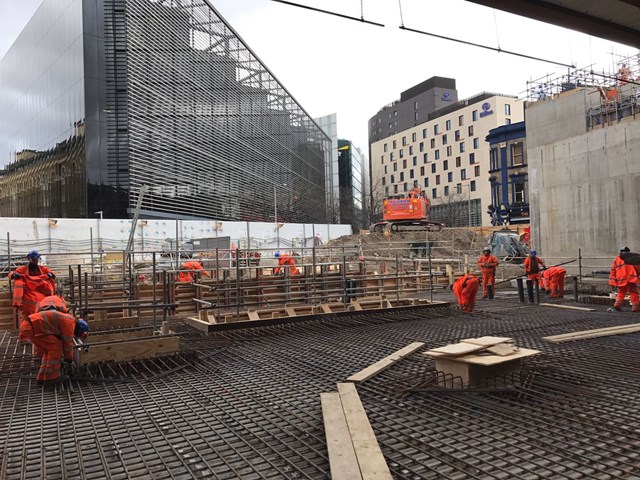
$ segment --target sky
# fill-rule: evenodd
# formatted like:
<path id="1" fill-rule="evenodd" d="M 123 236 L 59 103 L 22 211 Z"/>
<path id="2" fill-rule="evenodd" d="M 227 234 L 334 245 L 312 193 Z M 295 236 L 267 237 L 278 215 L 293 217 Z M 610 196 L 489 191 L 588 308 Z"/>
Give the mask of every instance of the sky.
<path id="1" fill-rule="evenodd" d="M 360 18 L 362 7 L 365 19 L 386 25 L 379 27 L 265 0 L 212 0 L 213 5 L 290 93 L 313 118 L 337 112 L 339 137 L 351 140 L 366 153 L 368 149 L 367 122 L 384 105 L 400 98 L 401 92 L 433 76 L 456 78 L 459 100 L 486 91 L 526 97 L 527 82 L 548 75 L 556 76 L 566 73 L 567 69 L 553 64 L 508 55 L 401 30 L 399 26 L 430 32 L 581 67 L 592 65 L 599 71 L 615 72 L 617 61 L 639 51 L 623 45 L 459 0 L 291 0 L 298 3 Z M 40 4 L 42 0 L 0 0 L 0 57 L 2 57 Z"/>

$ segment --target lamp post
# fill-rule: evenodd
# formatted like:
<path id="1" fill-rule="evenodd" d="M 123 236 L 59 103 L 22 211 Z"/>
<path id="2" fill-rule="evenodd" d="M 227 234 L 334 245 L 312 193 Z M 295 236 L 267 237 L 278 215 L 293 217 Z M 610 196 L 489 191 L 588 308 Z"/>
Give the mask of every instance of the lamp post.
<path id="1" fill-rule="evenodd" d="M 273 186 L 274 190 L 274 217 L 276 233 L 277 241 L 277 248 L 279 249 L 280 245 L 279 230 L 278 224 L 277 207 L 277 189 L 278 185 L 274 184 Z M 285 186 L 288 184 L 281 184 L 281 186 Z"/>

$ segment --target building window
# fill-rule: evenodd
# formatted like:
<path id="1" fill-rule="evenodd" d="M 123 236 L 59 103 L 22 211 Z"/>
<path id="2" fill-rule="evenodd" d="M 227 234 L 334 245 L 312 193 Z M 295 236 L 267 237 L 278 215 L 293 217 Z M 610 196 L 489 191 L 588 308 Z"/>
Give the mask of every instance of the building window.
<path id="1" fill-rule="evenodd" d="M 410 173 L 409 178 L 411 179 L 415 178 L 414 171 L 412 168 L 409 172 Z"/>
<path id="2" fill-rule="evenodd" d="M 392 129 L 393 125 L 392 123 L 389 123 L 388 126 L 389 129 Z"/>
<path id="3" fill-rule="evenodd" d="M 465 150 L 465 143 L 463 142 L 462 141 L 459 145 L 459 149 L 460 153 L 463 153 Z"/>
<path id="4" fill-rule="evenodd" d="M 386 153 L 388 150 L 388 145 L 389 144 L 385 143 L 383 149 L 384 152 Z"/>
<path id="5" fill-rule="evenodd" d="M 382 184 L 383 186 L 386 185 L 386 177 L 382 177 Z"/>
<path id="6" fill-rule="evenodd" d="M 398 192 L 398 185 L 394 185 L 394 194 L 397 194 Z"/>
<path id="7" fill-rule="evenodd" d="M 418 180 L 414 180 L 413 185 L 414 188 L 416 188 L 420 185 L 419 184 Z"/>
<path id="8" fill-rule="evenodd" d="M 406 181 L 403 185 L 404 192 L 407 192 L 408 190 L 408 184 Z"/>
<path id="9" fill-rule="evenodd" d="M 499 162 L 498 158 L 499 154 L 499 149 L 495 148 L 491 150 L 490 155 L 490 170 L 497 170 L 499 167 Z"/>
<path id="10" fill-rule="evenodd" d="M 431 139 L 430 144 L 430 145 L 432 149 L 435 148 L 435 139 Z"/>
<path id="11" fill-rule="evenodd" d="M 505 115 L 510 115 L 510 106 L 509 104 L 505 104 Z"/>
<path id="12" fill-rule="evenodd" d="M 475 163 L 475 153 L 470 153 L 469 156 L 469 162 L 471 165 Z"/>
<path id="13" fill-rule="evenodd" d="M 420 168 L 420 175 L 423 176 L 425 175 L 425 168 L 426 167 L 422 166 Z"/>
<path id="14" fill-rule="evenodd" d="M 394 150 L 397 149 L 397 141 L 395 140 L 393 140 L 392 145 Z"/>
<path id="15" fill-rule="evenodd" d="M 456 157 L 456 167 L 460 167 L 461 165 L 461 157 Z"/>
<path id="16" fill-rule="evenodd" d="M 395 163 L 393 165 L 393 170 L 394 172 L 397 171 L 398 167 L 398 165 L 399 164 Z"/>
<path id="17" fill-rule="evenodd" d="M 476 110 L 472 111 L 472 121 L 474 121 L 474 122 L 478 120 L 478 112 L 479 111 Z"/>
<path id="18" fill-rule="evenodd" d="M 440 185 L 440 175 L 436 175 L 436 185 Z"/>
<path id="19" fill-rule="evenodd" d="M 434 135 L 440 134 L 439 133 L 439 125 L 437 124 L 435 125 L 434 126 Z"/>
<path id="20" fill-rule="evenodd" d="M 406 136 L 403 136 L 402 139 L 402 146 L 406 146 L 407 144 L 407 140 Z"/>
<path id="21" fill-rule="evenodd" d="M 518 182 L 514 184 L 514 194 L 513 201 L 514 203 L 518 202 L 519 203 L 525 203 L 525 186 L 523 182 Z"/>
<path id="22" fill-rule="evenodd" d="M 479 147 L 479 140 L 478 138 L 474 138 L 473 141 L 473 147 L 474 149 L 478 149 Z"/>
<path id="23" fill-rule="evenodd" d="M 468 128 L 468 134 L 469 136 L 473 136 L 474 134 L 474 126 L 472 125 L 471 124 Z"/>
<path id="24" fill-rule="evenodd" d="M 463 126 L 464 124 L 464 116 L 462 115 L 461 114 L 458 118 L 458 124 L 459 126 Z"/>
<path id="25" fill-rule="evenodd" d="M 519 165 L 523 165 L 523 142 L 519 142 L 512 145 L 512 154 L 513 160 L 512 164 L 515 166 Z"/>
<path id="26" fill-rule="evenodd" d="M 400 172 L 399 182 L 400 180 L 401 182 L 404 181 L 404 172 Z"/>
<path id="27" fill-rule="evenodd" d="M 511 120 L 507 118 L 506 120 L 505 118 L 505 125 L 509 125 L 511 124 Z"/>
<path id="28" fill-rule="evenodd" d="M 445 123 L 445 127 L 447 131 L 451 130 L 451 120 L 447 120 Z"/>
<path id="29" fill-rule="evenodd" d="M 405 158 L 402 163 L 403 165 L 403 169 L 406 169 L 407 167 L 407 161 Z"/>
<path id="30" fill-rule="evenodd" d="M 433 188 L 432 191 L 432 198 L 437 198 L 437 188 Z"/>
<path id="31" fill-rule="evenodd" d="M 385 196 L 387 196 L 388 198 L 389 194 L 389 188 L 387 185 L 385 188 Z"/>
<path id="32" fill-rule="evenodd" d="M 419 151 L 422 152 L 424 151 L 424 142 L 420 142 L 419 147 Z"/>
<path id="33" fill-rule="evenodd" d="M 444 195 L 447 196 L 449 195 L 449 186 L 445 186 L 444 189 Z"/>
<path id="34" fill-rule="evenodd" d="M 424 140 L 427 136 L 427 130 L 425 127 L 422 131 L 422 137 Z"/>
<path id="35" fill-rule="evenodd" d="M 472 191 L 476 191 L 476 181 L 474 180 L 473 179 L 470 183 L 470 190 Z"/>
<path id="36" fill-rule="evenodd" d="M 384 173 L 387 174 L 388 172 L 388 167 L 386 164 L 384 167 Z"/>
<path id="37" fill-rule="evenodd" d="M 442 137 L 442 145 L 446 145 L 448 140 L 447 135 L 448 134 L 444 134 Z"/>
<path id="38" fill-rule="evenodd" d="M 412 161 L 413 166 L 416 166 L 417 164 L 417 156 L 413 156 Z"/>
<path id="39" fill-rule="evenodd" d="M 436 165 L 437 165 L 436 163 L 432 163 L 431 173 L 432 171 L 432 173 L 436 173 Z"/>
<path id="40" fill-rule="evenodd" d="M 403 150 L 404 149 L 400 149 L 399 152 L 399 158 L 403 158 L 404 157 Z"/>
<path id="41" fill-rule="evenodd" d="M 444 160 L 443 163 L 443 170 L 446 171 L 448 170 L 448 160 Z"/>
<path id="42" fill-rule="evenodd" d="M 419 120 L 419 112 L 415 111 L 417 112 L 414 112 L 414 120 L 417 121 Z"/>
<path id="43" fill-rule="evenodd" d="M 447 180 L 448 182 L 452 182 L 453 180 L 453 172 L 449 172 L 447 175 Z"/>
<path id="44" fill-rule="evenodd" d="M 414 101 L 414 109 L 416 110 L 418 109 L 418 105 L 419 105 L 418 101 Z"/>
<path id="45" fill-rule="evenodd" d="M 429 187 L 429 178 L 424 178 L 424 186 L 425 188 Z"/>
<path id="46" fill-rule="evenodd" d="M 460 130 L 456 130 L 454 136 L 455 134 L 455 141 L 459 141 L 461 137 L 460 136 Z"/>
<path id="47" fill-rule="evenodd" d="M 480 166 L 478 165 L 474 167 L 474 173 L 475 177 L 479 177 L 480 175 Z"/>
<path id="48" fill-rule="evenodd" d="M 428 163 L 428 153 L 424 153 L 423 156 L 423 163 Z"/>
<path id="49" fill-rule="evenodd" d="M 390 155 L 390 161 L 394 161 L 395 159 L 395 157 L 394 152 L 391 152 Z"/>
<path id="50" fill-rule="evenodd" d="M 395 176 L 393 173 L 390 177 L 390 183 L 393 183 L 391 184 L 395 183 Z"/>
<path id="51" fill-rule="evenodd" d="M 397 116 L 397 111 L 394 111 L 394 116 Z"/>
<path id="52" fill-rule="evenodd" d="M 417 135 L 414 131 L 414 133 L 412 133 L 412 142 L 416 142 L 417 140 Z"/>
<path id="53" fill-rule="evenodd" d="M 413 155 L 413 146 L 409 146 L 409 155 Z"/>
<path id="54" fill-rule="evenodd" d="M 461 180 L 466 180 L 467 178 L 466 169 L 462 169 L 460 172 L 460 176 Z"/>
<path id="55" fill-rule="evenodd" d="M 447 156 L 452 156 L 452 148 L 451 146 L 447 146 L 446 153 L 447 151 Z"/>

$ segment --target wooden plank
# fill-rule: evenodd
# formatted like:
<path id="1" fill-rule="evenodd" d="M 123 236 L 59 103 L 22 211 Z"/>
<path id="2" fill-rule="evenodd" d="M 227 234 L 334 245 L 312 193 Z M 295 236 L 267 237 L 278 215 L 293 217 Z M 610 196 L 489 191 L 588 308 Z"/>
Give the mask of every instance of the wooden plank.
<path id="1" fill-rule="evenodd" d="M 334 480 L 355 480 L 362 479 L 360 469 L 351 438 L 348 427 L 339 393 L 321 393 L 321 405 L 330 464 L 331 478 Z"/>
<path id="2" fill-rule="evenodd" d="M 433 352 L 435 353 L 449 355 L 453 356 L 469 354 L 483 349 L 486 347 L 483 345 L 476 345 L 469 343 L 463 342 L 459 342 L 461 343 L 452 344 L 432 349 L 428 353 Z"/>
<path id="3" fill-rule="evenodd" d="M 113 318 L 101 320 L 91 320 L 88 322 L 91 330 L 95 330 L 115 328 L 137 327 L 141 325 L 140 324 L 139 317 L 135 316 L 127 317 Z"/>
<path id="4" fill-rule="evenodd" d="M 572 334 L 565 334 L 554 336 L 543 337 L 542 340 L 551 343 L 561 343 L 570 341 L 594 338 L 621 334 L 634 333 L 640 331 L 640 326 L 634 324 L 628 326 L 609 328 L 611 329 L 598 329 L 579 332 L 575 332 Z"/>
<path id="5" fill-rule="evenodd" d="M 260 320 L 260 316 L 256 310 L 248 310 L 247 312 L 249 320 Z"/>
<path id="6" fill-rule="evenodd" d="M 320 306 L 322 313 L 326 314 L 330 314 L 333 313 L 333 312 L 331 308 L 328 304 L 324 303 L 323 302 Z"/>
<path id="7" fill-rule="evenodd" d="M 496 355 L 503 356 L 511 355 L 518 351 L 517 347 L 511 344 L 501 343 L 489 347 L 485 350 Z"/>
<path id="8" fill-rule="evenodd" d="M 570 332 L 562 334 L 551 336 L 543 337 L 543 339 L 561 339 L 584 335 L 588 334 L 603 333 L 614 332 L 623 329 L 638 327 L 640 327 L 640 324 L 629 324 L 627 325 L 621 325 L 596 329 L 585 330 L 581 331 Z"/>
<path id="9" fill-rule="evenodd" d="M 174 353 L 179 351 L 179 336 L 162 337 L 109 344 L 90 345 L 89 351 L 81 351 L 80 356 L 80 363 L 83 364 L 95 363 L 107 361 L 125 361 L 153 357 L 160 354 Z"/>
<path id="10" fill-rule="evenodd" d="M 216 323 L 212 323 L 203 321 L 196 317 L 187 317 L 185 321 L 188 325 L 201 331 L 208 333 L 210 329 Z"/>
<path id="11" fill-rule="evenodd" d="M 403 358 L 413 353 L 417 350 L 424 346 L 424 342 L 414 342 L 397 351 L 347 378 L 347 381 L 356 382 L 361 382 L 365 381 L 399 361 Z"/>
<path id="12" fill-rule="evenodd" d="M 105 333 L 98 332 L 89 335 L 88 341 L 87 343 L 91 344 L 101 342 L 111 341 L 115 340 L 132 339 L 140 337 L 146 337 L 153 336 L 153 328 L 144 328 L 146 329 L 132 330 L 119 332 Z"/>
<path id="13" fill-rule="evenodd" d="M 514 341 L 512 338 L 505 337 L 485 336 L 477 338 L 470 338 L 461 340 L 461 342 L 470 343 L 476 345 L 481 345 L 487 347 L 495 345 L 502 343 Z"/>
<path id="14" fill-rule="evenodd" d="M 293 317 L 297 316 L 295 309 L 292 307 L 285 307 L 285 310 L 288 316 Z"/>
<path id="15" fill-rule="evenodd" d="M 363 480 L 391 480 L 392 477 L 367 416 L 356 389 L 355 384 L 351 383 L 338 383 L 337 385 L 343 407 L 343 409 L 362 476 Z"/>
<path id="16" fill-rule="evenodd" d="M 562 309 L 566 309 L 582 311 L 588 311 L 592 312 L 597 310 L 596 309 L 584 307 L 571 306 L 567 305 L 563 305 L 547 303 L 541 303 L 538 305 L 542 306 L 558 308 Z"/>
<path id="17" fill-rule="evenodd" d="M 446 357 L 448 360 L 477 365 L 488 366 L 492 366 L 511 361 L 539 354 L 540 351 L 531 349 L 519 348 L 517 352 L 507 356 L 495 355 L 469 355 L 457 357 Z"/>

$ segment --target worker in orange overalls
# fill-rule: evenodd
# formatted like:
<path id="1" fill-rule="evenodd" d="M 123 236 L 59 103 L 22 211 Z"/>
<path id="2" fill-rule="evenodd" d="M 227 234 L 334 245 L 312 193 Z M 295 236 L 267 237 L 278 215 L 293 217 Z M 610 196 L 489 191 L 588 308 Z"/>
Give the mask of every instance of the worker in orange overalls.
<path id="1" fill-rule="evenodd" d="M 544 283 L 541 275 L 541 271 L 545 268 L 545 264 L 537 255 L 536 250 L 530 250 L 529 256 L 525 259 L 523 265 L 525 273 L 528 279 L 535 283 L 537 281 L 541 289 L 544 289 Z"/>
<path id="2" fill-rule="evenodd" d="M 67 379 L 60 375 L 62 361 L 67 365 L 71 365 L 73 361 L 73 337 L 87 338 L 89 327 L 87 323 L 81 319 L 76 320 L 74 316 L 68 313 L 67 303 L 61 297 L 53 295 L 44 298 L 36 305 L 36 312 L 29 315 L 27 319 L 21 323 L 20 334 L 31 341 L 42 353 L 42 359 L 37 377 L 37 383 L 46 386 L 55 385 Z"/>
<path id="3" fill-rule="evenodd" d="M 488 294 L 488 285 L 495 286 L 495 277 L 496 269 L 499 263 L 498 259 L 495 256 L 491 255 L 491 250 L 488 246 L 483 249 L 483 254 L 477 259 L 477 264 L 482 273 L 483 294 L 483 298 L 487 298 Z"/>
<path id="4" fill-rule="evenodd" d="M 276 252 L 273 257 L 278 259 L 278 265 L 273 271 L 273 275 L 280 275 L 284 274 L 284 269 L 289 267 L 289 273 L 292 275 L 298 275 L 299 271 L 297 268 L 292 256 L 288 254 L 281 254 L 278 252 Z"/>
<path id="5" fill-rule="evenodd" d="M 564 285 L 566 270 L 559 266 L 554 266 L 547 269 L 545 269 L 541 275 L 544 283 L 544 289 L 551 294 L 551 298 L 564 298 Z"/>
<path id="6" fill-rule="evenodd" d="M 451 287 L 451 288 L 456 296 L 459 304 L 462 311 L 468 312 L 472 312 L 475 305 L 476 297 L 479 286 L 479 281 L 474 275 L 464 275 L 455 282 Z"/>
<path id="7" fill-rule="evenodd" d="M 638 273 L 638 266 L 625 264 L 624 260 L 618 255 L 613 261 L 611 267 L 609 280 L 609 284 L 614 287 L 618 288 L 618 293 L 614 304 L 613 309 L 617 311 L 622 311 L 621 307 L 628 291 L 630 297 L 630 301 L 633 312 L 640 312 L 640 298 L 637 285 L 639 280 Z M 631 252 L 627 246 L 620 249 L 620 254 Z"/>
<path id="8" fill-rule="evenodd" d="M 191 261 L 183 263 L 181 267 L 182 270 L 191 270 L 189 271 L 180 271 L 178 274 L 178 281 L 187 283 L 195 281 L 197 277 L 196 271 L 200 271 L 203 276 L 210 276 L 208 272 L 203 268 L 203 263 L 200 259 L 200 261 Z"/>

